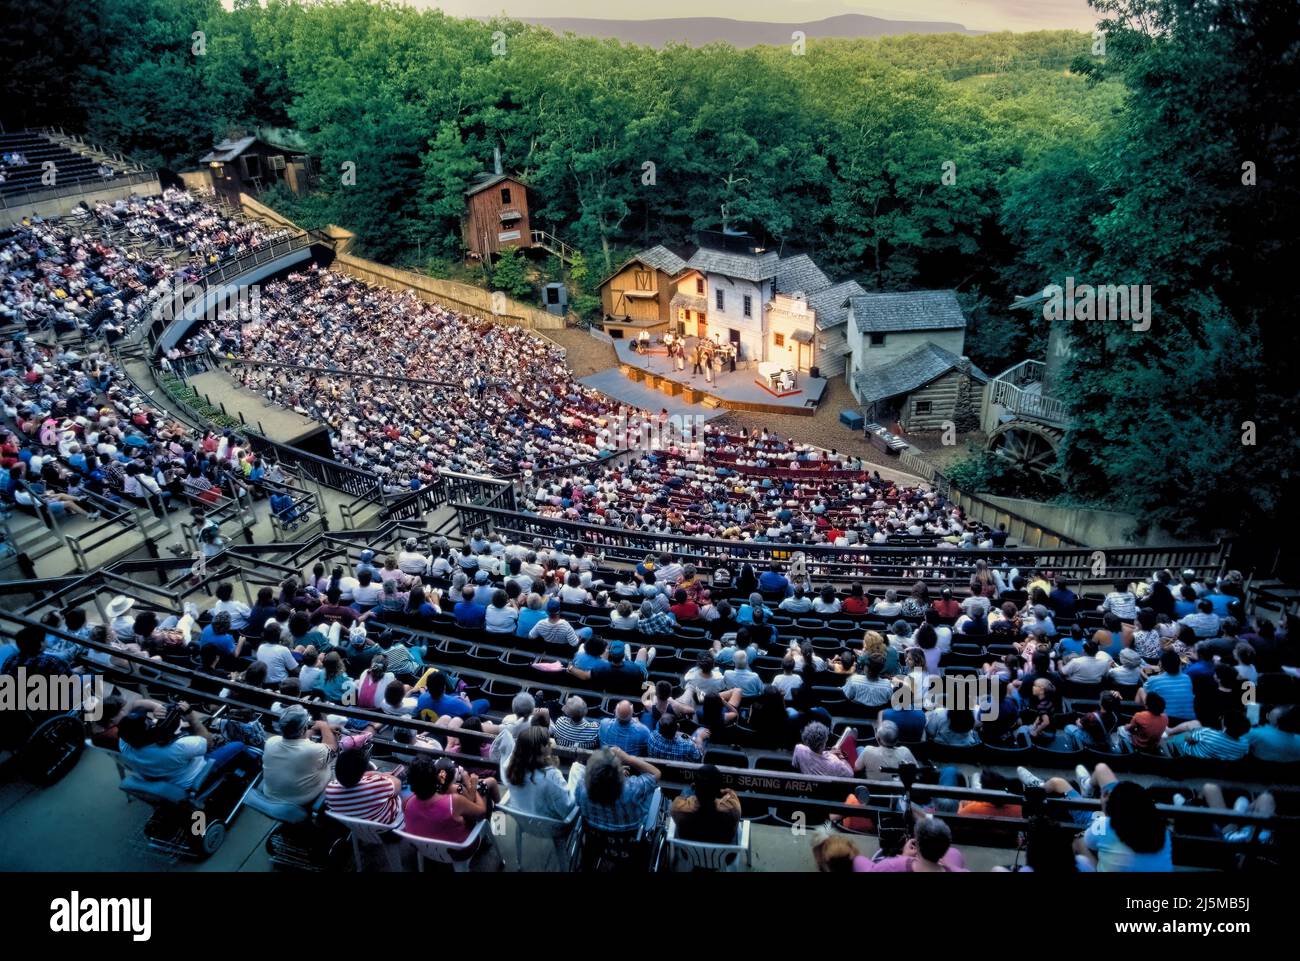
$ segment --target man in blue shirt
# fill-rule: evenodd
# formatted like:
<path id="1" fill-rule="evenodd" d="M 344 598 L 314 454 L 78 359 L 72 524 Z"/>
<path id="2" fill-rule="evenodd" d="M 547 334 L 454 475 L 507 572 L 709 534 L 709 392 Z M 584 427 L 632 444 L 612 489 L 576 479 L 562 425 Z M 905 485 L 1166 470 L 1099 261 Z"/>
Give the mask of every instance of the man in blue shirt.
<path id="1" fill-rule="evenodd" d="M 616 707 L 615 717 L 602 720 L 599 725 L 599 739 L 602 747 L 616 747 L 635 757 L 645 757 L 649 751 L 650 731 L 634 717 L 633 707 L 630 701 L 621 700 Z"/>
<path id="2" fill-rule="evenodd" d="M 1064 579 L 1057 577 L 1053 591 L 1049 594 L 1048 605 L 1056 616 L 1064 618 L 1072 618 L 1076 616 L 1078 599 L 1074 592 L 1070 590 Z"/>
<path id="3" fill-rule="evenodd" d="M 1147 678 L 1143 688 L 1138 691 L 1137 697 L 1138 703 L 1145 703 L 1145 697 L 1151 693 L 1159 693 L 1165 701 L 1167 714 L 1172 718 L 1186 720 L 1195 718 L 1194 701 L 1192 679 L 1181 672 L 1181 659 L 1176 652 L 1169 650 L 1162 654 L 1160 660 L 1161 673 Z"/>
<path id="4" fill-rule="evenodd" d="M 779 593 L 787 596 L 790 590 L 790 585 L 779 564 L 773 563 L 770 568 L 759 577 L 758 584 L 760 591 L 767 593 Z"/>
<path id="5" fill-rule="evenodd" d="M 464 694 L 453 694 L 448 692 L 449 680 L 447 675 L 438 670 L 428 676 L 424 693 L 419 697 L 416 708 L 416 717 L 426 721 L 437 721 L 441 716 L 458 717 L 466 717 L 485 714 L 490 709 L 490 703 L 487 699 L 469 700 Z"/>
<path id="6" fill-rule="evenodd" d="M 453 615 L 458 626 L 469 629 L 482 629 L 485 625 L 486 607 L 475 603 L 475 589 L 467 585 L 462 590 L 462 600 L 454 604 Z"/>

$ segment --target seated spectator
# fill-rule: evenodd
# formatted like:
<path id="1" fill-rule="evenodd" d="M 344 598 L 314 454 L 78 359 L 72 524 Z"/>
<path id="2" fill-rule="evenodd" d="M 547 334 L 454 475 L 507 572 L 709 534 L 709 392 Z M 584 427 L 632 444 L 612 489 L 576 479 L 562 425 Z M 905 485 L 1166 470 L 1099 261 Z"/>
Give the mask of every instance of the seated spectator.
<path id="1" fill-rule="evenodd" d="M 671 713 L 666 713 L 661 716 L 655 729 L 651 732 L 648 744 L 648 756 L 652 758 L 697 763 L 701 762 L 707 749 L 710 732 L 706 727 L 698 727 L 692 738 L 679 731 L 677 718 Z"/>
<path id="2" fill-rule="evenodd" d="M 537 621 L 529 631 L 528 637 L 542 639 L 545 643 L 555 645 L 567 645 L 575 648 L 582 642 L 590 638 L 592 632 L 590 628 L 584 627 L 580 630 L 575 630 L 571 623 L 561 616 L 562 606 L 558 599 L 552 598 L 547 602 L 546 609 L 547 615 L 545 619 Z"/>
<path id="3" fill-rule="evenodd" d="M 876 726 L 875 736 L 876 744 L 859 748 L 854 771 L 870 779 L 874 779 L 883 772 L 893 779 L 898 779 L 897 770 L 904 765 L 917 766 L 916 758 L 908 748 L 898 744 L 899 732 L 897 725 L 890 721 L 883 721 Z"/>
<path id="4" fill-rule="evenodd" d="M 467 585 L 462 589 L 461 598 L 453 607 L 453 614 L 456 623 L 459 627 L 472 630 L 483 629 L 486 622 L 486 607 L 476 603 L 475 596 L 475 589 Z"/>
<path id="5" fill-rule="evenodd" d="M 1118 664 L 1112 664 L 1107 675 L 1112 684 L 1128 687 L 1135 687 L 1143 683 L 1145 674 L 1142 668 L 1144 663 L 1141 657 L 1135 650 L 1126 648 L 1121 652 Z"/>
<path id="6" fill-rule="evenodd" d="M 723 689 L 739 690 L 742 697 L 751 697 L 761 693 L 764 683 L 761 677 L 749 667 L 749 654 L 743 650 L 736 650 L 733 657 L 734 668 L 723 673 Z"/>
<path id="7" fill-rule="evenodd" d="M 261 767 L 260 755 L 237 740 L 215 748 L 215 735 L 208 730 L 198 712 L 182 700 L 160 720 L 149 709 L 142 707 L 131 711 L 118 724 L 119 748 L 123 761 L 132 772 L 146 780 L 165 781 L 186 789 L 199 790 L 219 774 L 235 766 Z M 208 761 L 212 763 L 207 775 L 202 777 Z M 183 722 L 188 733 L 181 733 Z"/>
<path id="8" fill-rule="evenodd" d="M 860 855 L 853 859 L 853 872 L 890 872 L 937 873 L 966 872 L 965 862 L 959 850 L 952 846 L 951 830 L 943 820 L 930 816 L 922 819 L 916 825 L 912 837 L 906 842 L 901 855 L 872 860 Z"/>
<path id="9" fill-rule="evenodd" d="M 551 733 L 556 745 L 562 747 L 592 749 L 600 744 L 599 726 L 596 721 L 587 719 L 588 707 L 585 701 L 578 695 L 571 695 L 564 704 L 560 717 L 554 720 L 551 727 Z"/>
<path id="10" fill-rule="evenodd" d="M 487 632 L 501 634 L 515 634 L 519 615 L 518 609 L 508 603 L 508 597 L 506 591 L 498 589 L 493 591 L 491 602 L 484 612 L 484 627 Z"/>
<path id="11" fill-rule="evenodd" d="M 603 748 L 615 747 L 633 756 L 644 757 L 648 752 L 652 732 L 635 718 L 632 702 L 622 699 L 616 706 L 614 717 L 605 719 L 599 722 L 599 743 Z"/>
<path id="12" fill-rule="evenodd" d="M 1164 699 L 1159 693 L 1148 693 L 1144 700 L 1144 710 L 1135 713 L 1129 723 L 1120 729 L 1121 736 L 1136 752 L 1161 753 L 1164 734 L 1169 725 L 1169 719 L 1165 712 L 1166 707 Z"/>
<path id="13" fill-rule="evenodd" d="M 576 806 L 565 778 L 560 772 L 551 749 L 551 740 L 545 728 L 530 725 L 519 733 L 505 768 L 505 782 L 508 793 L 506 801 L 512 809 L 531 815 L 561 820 L 565 819 Z"/>
<path id="14" fill-rule="evenodd" d="M 1300 707 L 1290 705 L 1275 708 L 1269 712 L 1266 724 L 1252 728 L 1247 737 L 1251 755 L 1259 760 L 1281 763 L 1292 763 L 1300 761 Z"/>
<path id="15" fill-rule="evenodd" d="M 856 732 L 848 727 L 835 747 L 828 749 L 830 732 L 826 725 L 817 720 L 804 726 L 800 738 L 801 742 L 793 750 L 792 761 L 802 774 L 823 775 L 850 778 L 854 777 L 854 765 L 857 761 L 856 744 Z"/>
<path id="16" fill-rule="evenodd" d="M 1251 726 L 1244 712 L 1238 711 L 1223 715 L 1221 728 L 1208 727 L 1196 720 L 1186 721 L 1168 729 L 1166 745 L 1171 755 L 1194 757 L 1222 761 L 1233 761 L 1241 759 L 1249 753 L 1250 747 L 1248 736 Z"/>
<path id="17" fill-rule="evenodd" d="M 612 833 L 634 832 L 639 828 L 652 829 L 659 816 L 655 803 L 657 787 L 661 774 L 657 767 L 614 746 L 595 751 L 588 759 L 584 778 L 576 786 L 575 799 L 586 827 Z"/>
<path id="18" fill-rule="evenodd" d="M 420 754 L 411 765 L 409 777 L 412 792 L 403 804 L 404 830 L 414 835 L 457 844 L 467 840 L 476 823 L 486 819 L 491 813 L 490 800 L 499 800 L 496 779 L 489 777 L 480 779 L 477 774 L 463 770 L 450 758 L 443 757 L 436 760 L 426 754 Z"/>
<path id="19" fill-rule="evenodd" d="M 291 705 L 281 714 L 277 726 L 279 733 L 268 738 L 263 750 L 263 773 L 262 792 L 271 801 L 309 807 L 324 791 L 332 776 L 331 765 L 338 748 L 338 741 L 332 726 L 325 720 L 312 722 L 307 709 L 298 705 Z M 319 734 L 320 741 L 309 739 L 311 733 Z"/>
<path id="20" fill-rule="evenodd" d="M 1100 650 L 1099 646 L 1095 640 L 1090 639 L 1084 642 L 1083 654 L 1068 659 L 1061 668 L 1060 672 L 1065 678 L 1079 683 L 1090 684 L 1099 683 L 1107 677 L 1114 663 L 1109 656 Z"/>
<path id="21" fill-rule="evenodd" d="M 718 768 L 711 764 L 705 764 L 696 771 L 692 785 L 674 800 L 669 812 L 676 825 L 678 838 L 687 841 L 718 844 L 734 843 L 742 813 L 740 800 L 733 790 L 722 786 L 723 780 Z"/>
<path id="22" fill-rule="evenodd" d="M 1171 718 L 1182 720 L 1196 717 L 1194 702 L 1192 679 L 1182 672 L 1181 660 L 1177 654 L 1171 651 L 1166 651 L 1160 657 L 1161 672 L 1146 678 L 1143 687 L 1137 693 L 1137 702 L 1141 704 L 1145 703 L 1145 698 L 1154 693 L 1160 693 L 1165 703 L 1166 709 Z"/>
<path id="23" fill-rule="evenodd" d="M 449 689 L 448 675 L 439 671 L 428 675 L 425 682 L 425 691 L 418 699 L 416 708 L 417 716 L 424 720 L 436 722 L 442 717 L 463 718 L 485 714 L 490 708 L 490 702 L 485 698 L 471 701 L 465 693 L 452 693 Z"/>
<path id="24" fill-rule="evenodd" d="M 1101 872 L 1169 872 L 1173 870 L 1171 843 L 1165 817 L 1157 811 L 1154 800 L 1146 788 L 1133 782 L 1118 781 L 1102 792 L 1102 812 L 1093 819 L 1082 837 L 1075 841 L 1076 853 Z"/>

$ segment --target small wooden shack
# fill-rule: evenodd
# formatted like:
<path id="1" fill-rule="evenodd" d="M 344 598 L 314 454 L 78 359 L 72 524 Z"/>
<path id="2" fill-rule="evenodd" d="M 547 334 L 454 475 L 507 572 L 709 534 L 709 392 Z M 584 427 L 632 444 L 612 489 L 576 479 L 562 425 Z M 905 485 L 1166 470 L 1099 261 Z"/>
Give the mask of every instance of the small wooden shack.
<path id="1" fill-rule="evenodd" d="M 532 233 L 529 215 L 527 187 L 520 179 L 504 174 L 485 174 L 465 192 L 466 210 L 463 225 L 463 239 L 469 257 L 487 261 L 494 255 L 511 248 L 528 248 L 532 246 Z"/>

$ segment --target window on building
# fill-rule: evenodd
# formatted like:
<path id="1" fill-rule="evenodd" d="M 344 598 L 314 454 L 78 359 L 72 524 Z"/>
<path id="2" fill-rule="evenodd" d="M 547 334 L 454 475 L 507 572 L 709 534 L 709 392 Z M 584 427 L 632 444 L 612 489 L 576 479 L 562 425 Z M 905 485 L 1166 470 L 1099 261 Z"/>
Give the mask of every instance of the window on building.
<path id="1" fill-rule="evenodd" d="M 260 162 L 260 157 L 255 154 L 247 154 L 239 157 L 242 170 L 242 175 L 244 179 L 254 179 L 260 177 L 261 173 Z"/>
<path id="2" fill-rule="evenodd" d="M 874 347 L 884 346 L 886 342 L 886 335 L 883 333 L 872 333 L 870 336 L 870 345 Z"/>
<path id="3" fill-rule="evenodd" d="M 500 193 L 502 203 L 507 204 L 511 203 L 511 192 L 509 188 L 501 188 Z"/>
<path id="4" fill-rule="evenodd" d="M 932 411 L 932 401 L 915 401 L 915 414 L 930 414 Z"/>
<path id="5" fill-rule="evenodd" d="M 742 304 L 743 314 L 746 317 L 752 317 L 752 297 L 749 295 L 744 295 Z"/>
<path id="6" fill-rule="evenodd" d="M 696 278 L 695 283 L 696 291 L 697 295 L 703 296 L 705 293 L 705 282 L 703 278 Z"/>
<path id="7" fill-rule="evenodd" d="M 715 298 L 716 308 L 720 311 L 725 310 L 725 292 L 720 289 L 715 292 Z"/>
<path id="8" fill-rule="evenodd" d="M 784 347 L 784 333 L 774 333 L 774 346 L 778 348 Z"/>

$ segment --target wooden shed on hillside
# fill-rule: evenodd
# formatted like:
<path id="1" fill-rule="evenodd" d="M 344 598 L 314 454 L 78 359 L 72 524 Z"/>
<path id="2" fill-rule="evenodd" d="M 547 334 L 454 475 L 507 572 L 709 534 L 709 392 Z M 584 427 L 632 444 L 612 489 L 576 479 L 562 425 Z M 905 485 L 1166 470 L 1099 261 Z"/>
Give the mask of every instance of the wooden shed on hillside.
<path id="1" fill-rule="evenodd" d="M 504 174 L 485 174 L 465 192 L 466 208 L 463 226 L 463 239 L 469 256 L 482 260 L 489 260 L 493 255 L 510 248 L 528 248 L 532 246 L 532 233 L 529 215 L 527 187 L 520 179 Z"/>

